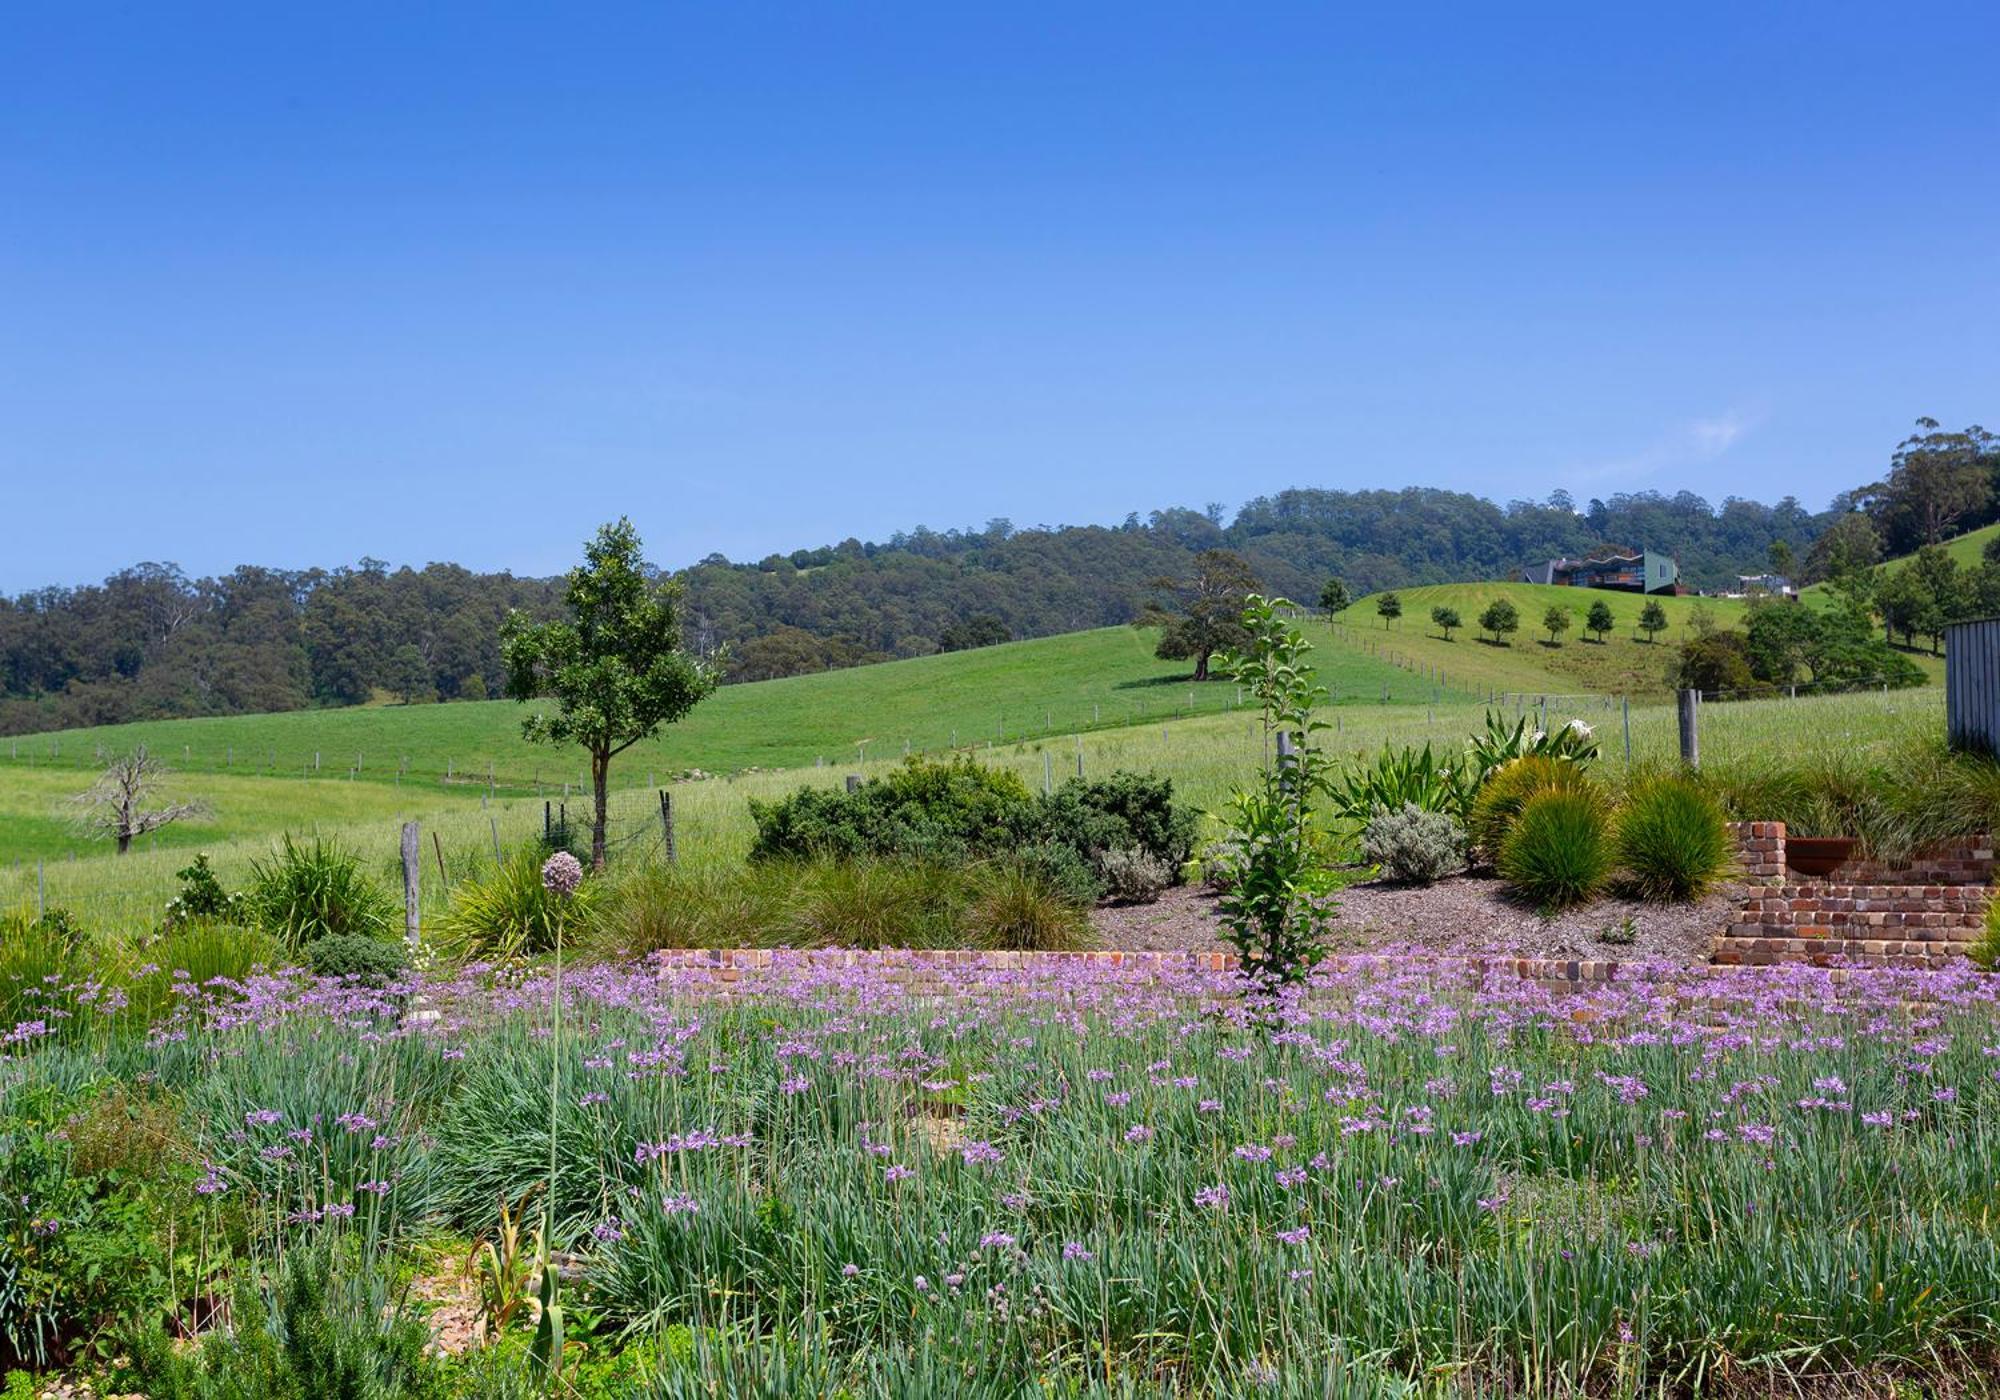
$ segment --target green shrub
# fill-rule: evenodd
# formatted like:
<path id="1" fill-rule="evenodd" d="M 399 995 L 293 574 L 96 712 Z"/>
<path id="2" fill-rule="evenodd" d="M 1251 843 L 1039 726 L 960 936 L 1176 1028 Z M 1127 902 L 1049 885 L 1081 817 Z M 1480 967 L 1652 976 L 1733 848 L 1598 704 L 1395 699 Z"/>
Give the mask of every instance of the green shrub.
<path id="1" fill-rule="evenodd" d="M 972 900 L 964 915 L 964 942 L 969 946 L 1014 950 L 1049 951 L 1071 950 L 1090 946 L 1092 939 L 1086 903 L 1079 902 L 1051 884 L 1041 873 L 1025 862 L 1002 859 L 987 863 L 974 874 Z"/>
<path id="2" fill-rule="evenodd" d="M 51 1031 L 63 1039 L 76 1034 L 81 1022 L 49 1013 L 57 1008 L 68 1011 L 67 986 L 79 971 L 76 947 L 67 926 L 21 912 L 0 916 L 0 1028 L 10 1030 L 21 1022 L 46 1021 Z"/>
<path id="3" fill-rule="evenodd" d="M 1106 898 L 1117 904 L 1156 903 L 1172 880 L 1172 873 L 1152 853 L 1136 848 L 1115 848 L 1103 852 L 1098 859 L 1100 883 Z"/>
<path id="4" fill-rule="evenodd" d="M 1607 800 L 1596 782 L 1575 762 L 1554 756 L 1530 753 L 1508 762 L 1489 774 L 1472 805 L 1467 825 L 1470 838 L 1489 858 L 1497 858 L 1507 833 L 1528 801 L 1541 792 L 1551 790 L 1584 793 L 1603 806 Z"/>
<path id="5" fill-rule="evenodd" d="M 355 934 L 337 934 L 321 938 L 308 945 L 306 952 L 308 966 L 315 975 L 328 978 L 355 977 L 370 983 L 381 984 L 399 979 L 408 969 L 407 949 L 402 941 Z"/>
<path id="6" fill-rule="evenodd" d="M 242 894 L 226 891 L 211 867 L 206 853 L 199 853 L 193 864 L 178 871 L 179 891 L 166 907 L 164 923 L 170 929 L 189 922 L 206 921 L 225 923 L 241 923 L 244 918 Z"/>
<path id="7" fill-rule="evenodd" d="M 1981 934 L 1968 951 L 1968 955 L 1976 965 L 1987 971 L 2000 971 L 2000 898 L 1989 902 L 1986 909 Z"/>
<path id="8" fill-rule="evenodd" d="M 1078 868 L 1090 872 L 1102 853 L 1116 849 L 1142 849 L 1176 876 L 1191 854 L 1199 814 L 1174 805 L 1171 779 L 1122 771 L 1092 783 L 1072 778 L 1041 798 L 1032 797 L 1017 777 L 961 757 L 945 763 L 914 759 L 851 792 L 805 787 L 773 803 L 750 803 L 757 830 L 751 861 L 887 857 L 937 862 L 955 862 L 1016 853 L 1031 845 L 1065 848 L 1076 856 Z"/>
<path id="9" fill-rule="evenodd" d="M 1093 861 L 1062 844 L 1038 843 L 1027 846 L 1004 858 L 1017 860 L 1037 875 L 1052 891 L 1081 906 L 1093 905 L 1105 890 L 1104 878 Z"/>
<path id="10" fill-rule="evenodd" d="M 424 1356 L 430 1331 L 420 1318 L 394 1302 L 385 1283 L 370 1276 L 351 1277 L 334 1271 L 327 1248 L 296 1248 L 285 1257 L 273 1295 L 263 1296 L 246 1280 L 239 1285 L 229 1328 L 209 1332 L 197 1349 L 179 1349 L 158 1321 L 133 1328 L 128 1338 L 131 1380 L 153 1400 L 388 1400 L 445 1395 L 440 1371 Z"/>
<path id="11" fill-rule="evenodd" d="M 1501 714 L 1490 710 L 1485 713 L 1484 732 L 1468 740 L 1467 753 L 1472 763 L 1476 783 L 1481 783 L 1497 769 L 1521 757 L 1534 756 L 1566 760 L 1578 764 L 1586 764 L 1598 758 L 1599 748 L 1591 726 L 1579 719 L 1560 725 L 1551 731 L 1531 730 L 1529 717 L 1520 716 L 1510 730 Z"/>
<path id="12" fill-rule="evenodd" d="M 239 982 L 257 969 L 274 969 L 284 961 L 282 947 L 271 937 L 257 930 L 203 921 L 183 923 L 128 956 L 138 965 L 125 986 L 128 1004 L 124 1014 L 133 1025 L 152 1026 L 168 1017 L 190 988 L 212 991 L 210 984 L 220 979 Z"/>
<path id="13" fill-rule="evenodd" d="M 1619 817 L 1617 841 L 1620 862 L 1631 876 L 1638 895 L 1652 902 L 1683 902 L 1701 898 L 1723 877 L 1734 861 L 1734 847 L 1720 803 L 1697 783 L 1678 776 L 1655 779 L 1634 787 Z"/>
<path id="14" fill-rule="evenodd" d="M 1331 785 L 1329 799 L 1333 814 L 1351 824 L 1352 829 L 1364 828 L 1378 810 L 1399 811 L 1410 805 L 1427 812 L 1441 812 L 1462 819 L 1473 792 L 1471 764 L 1439 756 L 1427 742 L 1422 748 L 1383 749 L 1371 763 L 1345 770 Z"/>
<path id="15" fill-rule="evenodd" d="M 602 902 L 598 880 L 589 876 L 566 901 L 546 890 L 542 878 L 543 846 L 536 844 L 519 848 L 496 867 L 489 866 L 484 874 L 457 885 L 452 892 L 450 908 L 439 926 L 442 941 L 463 956 L 508 958 L 545 952 L 553 947 L 559 918 L 567 938 L 587 935 Z"/>
<path id="16" fill-rule="evenodd" d="M 1035 837 L 1042 843 L 1066 847 L 1087 867 L 1099 863 L 1107 852 L 1138 850 L 1159 864 L 1173 880 L 1192 853 L 1199 817 L 1192 809 L 1174 807 L 1172 779 L 1120 770 L 1104 780 L 1068 779 L 1039 801 L 1034 819 Z"/>
<path id="17" fill-rule="evenodd" d="M 1020 845 L 1031 837 L 1036 804 L 1018 777 L 962 756 L 943 763 L 914 758 L 851 793 L 804 787 L 773 803 L 751 800 L 750 811 L 758 830 L 749 856 L 753 860 L 893 856 L 953 860 Z"/>
<path id="18" fill-rule="evenodd" d="M 1527 800 L 1502 842 L 1498 859 L 1500 875 L 1513 889 L 1545 911 L 1553 912 L 1588 901 L 1601 889 L 1614 865 L 1614 846 L 1608 831 L 1604 806 L 1593 792 L 1550 788 L 1538 792 Z"/>
<path id="19" fill-rule="evenodd" d="M 245 907 L 256 925 L 293 948 L 302 948 L 319 938 L 339 934 L 388 936 L 400 930 L 402 911 L 400 903 L 362 871 L 356 855 L 315 835 L 310 844 L 297 843 L 288 832 L 270 859 L 253 863 L 252 880 Z"/>
<path id="20" fill-rule="evenodd" d="M 1380 866 L 1387 878 L 1400 883 L 1426 885 L 1464 868 L 1466 835 L 1455 819 L 1443 813 L 1423 811 L 1411 803 L 1396 811 L 1378 810 L 1364 831 L 1362 846 L 1366 860 Z"/>
<path id="21" fill-rule="evenodd" d="M 744 869 L 647 866 L 623 878 L 612 888 L 586 937 L 592 946 L 620 956 L 640 956 L 661 949 L 775 945 L 780 939 L 779 930 L 788 929 L 797 862 L 764 862 Z"/>
<path id="22" fill-rule="evenodd" d="M 90 1357 L 103 1360 L 111 1328 L 157 1309 L 167 1298 L 167 1273 L 146 1198 L 138 1188 L 75 1170 L 71 1146 L 58 1132 L 81 1104 L 46 1091 L 13 1091 L 0 1127 L 0 1164 L 4 1164 L 5 1189 L 0 1191 L 0 1367 L 21 1364 L 40 1370 Z"/>

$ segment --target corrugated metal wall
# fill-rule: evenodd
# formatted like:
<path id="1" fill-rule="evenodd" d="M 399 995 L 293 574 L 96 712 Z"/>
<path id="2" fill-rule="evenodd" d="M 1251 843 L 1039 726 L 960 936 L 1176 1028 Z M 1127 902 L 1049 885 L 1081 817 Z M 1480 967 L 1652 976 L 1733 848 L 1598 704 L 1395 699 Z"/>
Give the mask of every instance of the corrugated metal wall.
<path id="1" fill-rule="evenodd" d="M 1984 619 L 1948 625 L 1945 637 L 1946 653 L 1947 728 L 1951 747 L 2000 753 L 2000 619 Z"/>

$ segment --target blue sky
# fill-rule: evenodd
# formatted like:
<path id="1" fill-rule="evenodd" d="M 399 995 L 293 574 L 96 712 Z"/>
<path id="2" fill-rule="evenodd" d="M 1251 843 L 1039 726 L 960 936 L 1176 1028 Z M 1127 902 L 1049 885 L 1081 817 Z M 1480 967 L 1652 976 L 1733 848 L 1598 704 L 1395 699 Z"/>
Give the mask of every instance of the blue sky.
<path id="1" fill-rule="evenodd" d="M 1133 508 L 1241 500 L 1287 486 L 1442 485 L 1505 498 L 1655 489 L 1823 501 L 1876 473 L 1917 414 L 2000 427 L 2000 99 L 1975 57 L 2000 44 L 1996 6 L 1612 6 L 909 5 L 140 7 L 11 5 L 0 52 L 0 590 L 88 580 L 142 558 L 188 567 L 447 559 L 538 574 L 565 568 L 597 521 L 629 512 L 663 564 L 985 521 L 1113 522 Z"/>

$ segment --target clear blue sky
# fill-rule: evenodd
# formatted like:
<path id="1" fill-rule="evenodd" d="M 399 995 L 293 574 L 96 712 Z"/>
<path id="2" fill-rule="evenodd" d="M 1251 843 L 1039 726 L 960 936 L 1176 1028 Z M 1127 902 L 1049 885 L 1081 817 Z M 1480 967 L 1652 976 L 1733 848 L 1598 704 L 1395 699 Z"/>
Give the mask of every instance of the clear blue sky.
<path id="1" fill-rule="evenodd" d="M 761 554 L 916 525 L 1117 521 L 1131 508 L 1241 500 L 1279 487 L 1437 484 L 1505 498 L 1649 488 L 1823 501 L 1876 473 L 1917 414 L 2000 427 L 2000 321 L 2000 9 L 1992 5 L 1333 6 L 1017 4 L 112 6 L 64 2 L 8 6 L 0 68 L 0 590 L 91 579 L 142 558 L 188 567 L 447 559 L 538 574 L 565 568 L 597 521 L 629 512 L 661 563 Z"/>

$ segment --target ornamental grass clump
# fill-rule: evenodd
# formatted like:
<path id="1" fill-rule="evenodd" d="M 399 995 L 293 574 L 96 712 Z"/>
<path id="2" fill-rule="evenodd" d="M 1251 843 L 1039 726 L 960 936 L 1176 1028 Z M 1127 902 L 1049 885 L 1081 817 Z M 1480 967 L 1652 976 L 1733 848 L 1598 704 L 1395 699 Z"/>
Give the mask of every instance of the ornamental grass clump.
<path id="1" fill-rule="evenodd" d="M 1603 803 L 1595 793 L 1547 788 L 1528 799 L 1502 841 L 1497 868 L 1504 882 L 1547 914 L 1590 901 L 1602 889 L 1616 864 L 1616 850 L 1608 827 Z"/>
<path id="2" fill-rule="evenodd" d="M 298 842 L 287 832 L 269 859 L 253 862 L 251 883 L 244 906 L 252 922 L 296 951 L 322 937 L 341 934 L 387 937 L 400 927 L 402 911 L 398 902 L 361 869 L 358 857 L 346 848 L 316 836 L 308 843 Z"/>
<path id="3" fill-rule="evenodd" d="M 1000 860 L 987 863 L 974 878 L 972 899 L 964 914 L 965 940 L 969 946 L 1003 950 L 1067 951 L 1088 947 L 1092 942 L 1087 902 L 1081 902 L 1050 882 L 1040 870 L 1027 862 Z"/>
<path id="4" fill-rule="evenodd" d="M 547 886 L 541 849 L 533 845 L 520 848 L 484 875 L 462 883 L 453 889 L 450 908 L 440 926 L 441 942 L 463 957 L 508 958 L 541 954 L 552 949 L 559 921 L 574 933 L 587 934 L 597 916 L 601 902 L 595 883 L 581 883 L 565 895 L 558 895 Z M 581 862 L 570 852 L 556 852 L 567 856 L 581 871 Z"/>
<path id="5" fill-rule="evenodd" d="M 1632 790 L 1619 816 L 1617 842 L 1619 859 L 1640 898 L 1659 903 L 1684 902 L 1702 898 L 1725 876 L 1734 863 L 1734 846 L 1720 802 L 1699 784 L 1679 775 L 1648 780 Z"/>
<path id="6" fill-rule="evenodd" d="M 1581 794 L 1605 811 L 1609 802 L 1597 781 L 1574 761 L 1556 756 L 1530 753 L 1503 763 L 1487 777 L 1471 807 L 1467 825 L 1471 840 L 1490 859 L 1497 860 L 1508 833 L 1529 800 L 1541 792 L 1553 790 Z"/>

